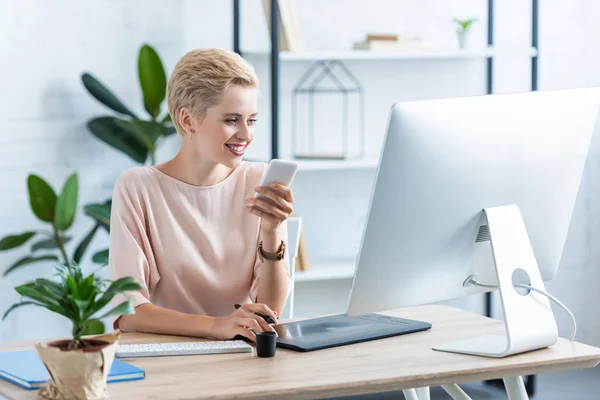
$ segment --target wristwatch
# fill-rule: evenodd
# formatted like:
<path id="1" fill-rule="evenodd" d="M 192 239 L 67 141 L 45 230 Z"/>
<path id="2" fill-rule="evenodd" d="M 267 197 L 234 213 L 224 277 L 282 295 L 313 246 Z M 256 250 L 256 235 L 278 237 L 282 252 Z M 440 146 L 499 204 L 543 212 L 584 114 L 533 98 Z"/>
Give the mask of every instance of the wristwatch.
<path id="1" fill-rule="evenodd" d="M 284 258 L 286 245 L 284 241 L 282 240 L 278 251 L 274 253 L 271 253 L 264 251 L 263 246 L 263 241 L 260 242 L 258 247 L 258 251 L 261 262 L 264 262 L 264 258 L 265 259 L 272 261 L 279 261 L 283 259 Z"/>

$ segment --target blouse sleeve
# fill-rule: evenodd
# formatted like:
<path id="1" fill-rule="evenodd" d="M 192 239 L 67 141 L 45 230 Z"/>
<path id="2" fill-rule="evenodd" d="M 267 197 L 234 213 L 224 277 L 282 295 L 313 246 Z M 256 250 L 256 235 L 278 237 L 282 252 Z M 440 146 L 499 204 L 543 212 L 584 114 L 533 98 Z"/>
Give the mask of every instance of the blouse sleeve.
<path id="1" fill-rule="evenodd" d="M 250 298 L 252 302 L 256 302 L 258 294 L 258 287 L 259 275 L 260 269 L 263 263 L 258 256 L 258 252 L 257 250 L 254 266 L 253 278 L 250 293 Z M 284 258 L 281 262 L 282 265 L 278 265 L 278 267 L 286 268 L 285 269 L 288 278 L 288 282 L 287 295 L 289 296 L 292 287 L 291 276 L 289 269 L 289 245 L 287 245 Z M 287 221 L 285 221 L 280 224 L 279 228 L 280 232 L 280 236 L 285 243 L 288 244 L 288 236 Z M 263 239 L 259 234 L 259 238 L 257 244 Z"/>
<path id="2" fill-rule="evenodd" d="M 110 229 L 109 260 L 109 275 L 111 281 L 124 277 L 133 277 L 143 288 L 138 291 L 129 291 L 115 296 L 112 302 L 115 306 L 129 299 L 135 308 L 142 304 L 149 303 L 160 277 L 146 230 L 146 219 L 144 207 L 141 198 L 140 185 L 133 171 L 127 171 L 120 175 L 115 184 L 111 208 Z M 115 316 L 113 325 L 116 329 L 119 316 Z"/>

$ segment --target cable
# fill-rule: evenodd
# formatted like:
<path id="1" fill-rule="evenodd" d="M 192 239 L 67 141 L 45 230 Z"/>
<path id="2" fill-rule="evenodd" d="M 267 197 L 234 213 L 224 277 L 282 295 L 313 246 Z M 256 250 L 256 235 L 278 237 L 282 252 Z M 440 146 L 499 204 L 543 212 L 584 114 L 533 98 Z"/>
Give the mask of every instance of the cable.
<path id="1" fill-rule="evenodd" d="M 515 284 L 514 287 L 530 290 L 536 292 L 545 296 L 556 303 L 560 307 L 569 315 L 572 320 L 572 327 L 570 340 L 574 341 L 576 335 L 577 327 L 576 319 L 570 310 L 563 303 L 553 296 L 539 289 L 535 288 L 530 285 L 522 284 Z M 498 286 L 481 283 L 476 280 L 471 276 L 467 281 L 467 282 L 476 286 L 487 288 L 496 289 L 498 288 Z"/>

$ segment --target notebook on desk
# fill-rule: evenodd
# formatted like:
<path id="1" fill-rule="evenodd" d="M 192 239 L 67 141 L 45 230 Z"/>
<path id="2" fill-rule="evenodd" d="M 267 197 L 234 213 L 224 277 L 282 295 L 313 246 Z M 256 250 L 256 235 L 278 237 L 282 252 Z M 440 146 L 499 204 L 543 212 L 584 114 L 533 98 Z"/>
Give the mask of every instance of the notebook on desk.
<path id="1" fill-rule="evenodd" d="M 36 390 L 45 385 L 49 377 L 49 373 L 35 350 L 26 350 L 24 351 L 18 351 L 0 352 L 0 377 L 16 385 L 29 390 Z M 144 370 L 119 360 L 115 359 L 111 367 L 107 380 L 108 383 L 122 381 L 145 379 L 145 374 Z"/>

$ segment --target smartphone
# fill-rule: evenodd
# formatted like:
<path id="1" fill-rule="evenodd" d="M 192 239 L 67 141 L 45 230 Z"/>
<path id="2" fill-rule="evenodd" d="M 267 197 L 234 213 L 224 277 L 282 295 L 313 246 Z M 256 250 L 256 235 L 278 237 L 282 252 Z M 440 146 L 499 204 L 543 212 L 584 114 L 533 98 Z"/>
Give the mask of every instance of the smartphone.
<path id="1" fill-rule="evenodd" d="M 298 169 L 298 162 L 276 159 L 272 159 L 268 165 L 266 172 L 263 176 L 260 186 L 267 186 L 271 183 L 278 183 L 288 187 L 290 186 Z M 263 195 L 255 192 L 254 196 L 261 199 L 265 199 Z"/>

